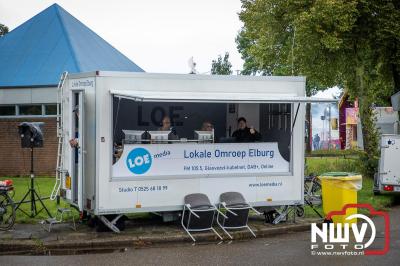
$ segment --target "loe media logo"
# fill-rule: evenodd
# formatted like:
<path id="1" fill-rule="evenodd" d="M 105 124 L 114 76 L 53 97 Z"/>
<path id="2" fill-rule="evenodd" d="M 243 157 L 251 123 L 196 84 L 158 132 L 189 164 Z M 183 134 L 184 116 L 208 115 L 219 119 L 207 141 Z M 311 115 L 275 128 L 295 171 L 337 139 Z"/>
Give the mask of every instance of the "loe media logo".
<path id="1" fill-rule="evenodd" d="M 126 163 L 129 170 L 133 173 L 139 175 L 146 173 L 150 168 L 152 163 L 152 159 L 151 155 L 146 149 L 142 148 L 135 148 L 128 154 Z"/>

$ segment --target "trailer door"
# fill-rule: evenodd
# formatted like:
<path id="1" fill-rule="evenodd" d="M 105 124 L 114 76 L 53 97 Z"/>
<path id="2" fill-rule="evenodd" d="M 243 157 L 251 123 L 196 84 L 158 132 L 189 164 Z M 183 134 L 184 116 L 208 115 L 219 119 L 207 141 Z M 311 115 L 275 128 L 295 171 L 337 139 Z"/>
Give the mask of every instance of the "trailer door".
<path id="1" fill-rule="evenodd" d="M 85 167 L 84 166 L 85 162 L 84 157 L 85 159 L 85 146 L 84 135 L 85 137 L 84 127 L 85 123 L 84 122 L 85 115 L 84 100 L 84 91 L 80 91 L 79 94 L 79 110 L 81 114 L 80 116 L 79 123 L 79 131 L 78 131 L 80 147 L 78 151 L 78 192 L 77 203 L 80 211 L 81 210 L 83 209 L 83 185 L 84 171 Z"/>
<path id="2" fill-rule="evenodd" d="M 84 129 L 85 122 L 84 120 L 85 116 L 84 99 L 84 90 L 78 91 L 73 91 L 72 99 L 73 119 L 71 119 L 71 126 L 72 130 L 71 135 L 76 139 L 77 143 L 71 150 L 71 170 L 72 168 L 71 179 L 72 201 L 81 211 L 83 208 L 83 185 L 85 157 L 85 142 L 84 138 L 85 134 Z"/>

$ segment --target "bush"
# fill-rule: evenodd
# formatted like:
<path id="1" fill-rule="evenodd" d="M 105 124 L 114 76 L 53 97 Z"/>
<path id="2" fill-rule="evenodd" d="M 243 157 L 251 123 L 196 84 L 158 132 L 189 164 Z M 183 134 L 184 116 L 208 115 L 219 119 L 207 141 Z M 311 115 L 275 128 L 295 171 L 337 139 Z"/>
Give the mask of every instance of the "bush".
<path id="1" fill-rule="evenodd" d="M 328 158 L 320 157 L 311 157 L 306 159 L 306 165 L 305 174 L 308 175 L 312 173 L 318 175 L 328 172 L 360 172 L 360 164 L 358 159 L 351 159 L 338 157 L 332 158 L 333 157 Z"/>
<path id="2" fill-rule="evenodd" d="M 372 179 L 374 178 L 374 175 L 378 168 L 379 156 L 376 154 L 371 155 L 364 151 L 359 151 L 359 159 L 358 163 L 359 167 L 359 171 L 364 177 L 368 177 Z"/>

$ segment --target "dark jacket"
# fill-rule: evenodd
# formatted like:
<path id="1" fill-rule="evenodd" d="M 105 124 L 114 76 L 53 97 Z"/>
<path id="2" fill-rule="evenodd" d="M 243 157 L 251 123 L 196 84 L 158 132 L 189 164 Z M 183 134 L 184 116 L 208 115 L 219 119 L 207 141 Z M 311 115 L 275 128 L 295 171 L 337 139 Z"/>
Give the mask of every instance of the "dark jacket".
<path id="1" fill-rule="evenodd" d="M 262 136 L 261 135 L 259 132 L 255 131 L 254 135 L 250 133 L 250 128 L 247 127 L 243 129 L 239 129 L 233 132 L 232 137 L 236 138 L 236 142 L 251 142 L 260 141 Z"/>

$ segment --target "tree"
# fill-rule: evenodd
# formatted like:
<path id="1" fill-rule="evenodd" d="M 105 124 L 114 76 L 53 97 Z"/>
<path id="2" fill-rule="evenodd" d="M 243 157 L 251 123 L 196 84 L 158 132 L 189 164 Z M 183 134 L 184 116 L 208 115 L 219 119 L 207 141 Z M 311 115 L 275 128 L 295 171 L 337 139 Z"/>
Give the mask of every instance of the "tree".
<path id="1" fill-rule="evenodd" d="M 327 87 L 338 86 L 347 88 L 351 96 L 359 99 L 365 153 L 363 158 L 367 169 L 366 174 L 372 175 L 377 165 L 378 141 L 371 109 L 371 105 L 375 103 L 382 104 L 387 103 L 388 97 L 396 90 L 400 89 L 400 51 L 400 26 L 398 22 L 400 18 L 400 2 L 393 0 L 350 0 L 346 1 L 310 0 L 242 0 L 242 10 L 239 15 L 244 25 L 237 38 L 238 49 L 243 55 L 245 71 L 259 71 L 267 74 L 282 75 L 307 75 L 307 87 L 310 94 L 309 87 Z"/>
<path id="2" fill-rule="evenodd" d="M 8 33 L 9 31 L 8 27 L 0 23 L 0 37 Z"/>
<path id="3" fill-rule="evenodd" d="M 232 65 L 229 61 L 229 54 L 227 51 L 222 59 L 222 57 L 223 56 L 219 55 L 217 60 L 212 60 L 212 64 L 211 73 L 213 75 L 231 75 L 232 73 L 232 69 L 231 71 Z"/>

